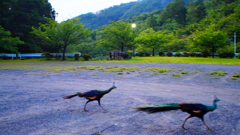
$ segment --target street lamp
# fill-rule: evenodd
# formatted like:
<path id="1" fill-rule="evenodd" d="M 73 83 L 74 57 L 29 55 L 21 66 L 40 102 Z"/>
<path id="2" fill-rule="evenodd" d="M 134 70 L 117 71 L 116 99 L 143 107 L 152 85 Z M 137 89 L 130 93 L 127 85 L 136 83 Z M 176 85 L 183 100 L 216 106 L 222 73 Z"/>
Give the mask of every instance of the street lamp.
<path id="1" fill-rule="evenodd" d="M 136 27 L 136 23 L 132 23 L 131 26 L 133 29 L 137 28 Z M 132 46 L 132 56 L 134 56 L 134 46 Z M 134 32 L 134 29 L 133 31 L 134 36 L 135 35 Z"/>
<path id="2" fill-rule="evenodd" d="M 131 26 L 133 27 L 131 28 L 136 28 L 136 24 L 134 23 L 133 22 Z"/>

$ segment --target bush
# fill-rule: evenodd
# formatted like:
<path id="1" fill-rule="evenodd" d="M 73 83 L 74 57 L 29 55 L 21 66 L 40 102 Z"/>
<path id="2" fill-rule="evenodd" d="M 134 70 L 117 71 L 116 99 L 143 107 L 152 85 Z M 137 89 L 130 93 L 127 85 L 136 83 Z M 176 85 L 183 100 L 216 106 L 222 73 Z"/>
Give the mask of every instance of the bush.
<path id="1" fill-rule="evenodd" d="M 82 57 L 84 60 L 85 61 L 90 61 L 88 60 L 92 58 L 92 56 L 88 54 L 83 54 Z"/>
<path id="2" fill-rule="evenodd" d="M 176 52 L 175 56 L 178 57 L 182 56 L 183 55 L 179 52 Z"/>
<path id="3" fill-rule="evenodd" d="M 219 53 L 219 57 L 222 58 L 233 58 L 234 57 L 234 53 L 226 52 L 224 53 Z"/>
<path id="4" fill-rule="evenodd" d="M 172 55 L 172 51 L 169 51 L 169 53 L 168 51 L 166 55 L 169 57 L 173 56 Z"/>
<path id="5" fill-rule="evenodd" d="M 55 57 L 56 60 L 60 60 L 62 56 L 60 55 L 62 54 L 56 54 Z"/>
<path id="6" fill-rule="evenodd" d="M 146 56 L 150 56 L 151 54 L 146 52 L 145 55 Z"/>
<path id="7" fill-rule="evenodd" d="M 3 55 L 2 59 L 4 60 L 8 60 L 10 58 L 6 55 Z"/>
<path id="8" fill-rule="evenodd" d="M 203 54 L 200 56 L 204 57 L 207 57 L 211 54 L 208 52 L 205 51 L 201 52 Z"/>
<path id="9" fill-rule="evenodd" d="M 79 54 L 74 54 L 74 60 L 79 60 Z"/>
<path id="10" fill-rule="evenodd" d="M 128 53 L 123 53 L 122 55 L 123 59 L 131 59 L 131 55 Z"/>
<path id="11" fill-rule="evenodd" d="M 239 52 L 237 58 L 240 59 L 240 54 Z"/>
<path id="12" fill-rule="evenodd" d="M 138 56 L 142 57 L 145 56 L 150 56 L 152 54 L 145 52 L 138 52 L 137 55 Z"/>
<path id="13" fill-rule="evenodd" d="M 43 51 L 42 56 L 46 58 L 46 60 L 52 60 L 50 59 L 54 56 L 49 52 L 44 52 Z"/>
<path id="14" fill-rule="evenodd" d="M 187 52 L 183 52 L 183 56 L 185 57 L 189 57 L 189 53 Z"/>
<path id="15" fill-rule="evenodd" d="M 196 53 L 195 52 L 191 52 L 190 51 L 189 56 L 194 57 L 196 56 Z"/>
<path id="16" fill-rule="evenodd" d="M 232 46 L 227 46 L 220 48 L 217 52 L 219 53 L 219 57 L 222 58 L 233 58 L 234 57 L 233 48 Z"/>
<path id="17" fill-rule="evenodd" d="M 165 56 L 164 52 L 159 52 L 159 56 Z"/>

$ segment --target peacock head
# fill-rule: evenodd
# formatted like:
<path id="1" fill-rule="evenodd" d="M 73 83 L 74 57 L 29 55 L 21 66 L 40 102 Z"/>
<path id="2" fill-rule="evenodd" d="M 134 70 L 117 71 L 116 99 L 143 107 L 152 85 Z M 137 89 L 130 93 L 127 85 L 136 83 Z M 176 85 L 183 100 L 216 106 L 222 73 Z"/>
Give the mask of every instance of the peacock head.
<path id="1" fill-rule="evenodd" d="M 216 102 L 220 101 L 215 95 L 214 98 L 215 96 L 214 102 Z"/>
<path id="2" fill-rule="evenodd" d="M 118 88 L 115 86 L 115 80 L 113 83 L 112 89 Z"/>

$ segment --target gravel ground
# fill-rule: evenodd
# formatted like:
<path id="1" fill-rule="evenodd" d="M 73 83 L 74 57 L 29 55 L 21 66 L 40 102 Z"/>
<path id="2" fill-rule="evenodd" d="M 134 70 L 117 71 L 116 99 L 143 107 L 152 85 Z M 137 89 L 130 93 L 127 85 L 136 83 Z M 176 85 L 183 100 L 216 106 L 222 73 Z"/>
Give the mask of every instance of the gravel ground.
<path id="1" fill-rule="evenodd" d="M 220 65 L 175 64 L 166 64 L 146 63 L 142 64 L 136 63 L 132 64 L 126 63 L 71 63 L 71 66 L 96 66 L 100 65 L 106 67 L 112 66 L 125 67 L 137 66 L 143 68 L 132 71 L 125 71 L 121 74 L 114 72 L 104 72 L 97 70 L 85 70 L 81 69 L 77 70 L 60 72 L 37 70 L 0 70 L 0 135 L 38 135 L 42 134 L 51 135 L 59 134 L 64 135 L 74 134 L 83 135 L 90 135 L 99 132 L 104 135 L 197 135 L 236 135 L 240 134 L 240 78 L 232 79 L 233 73 L 240 73 L 240 66 Z M 162 103 L 185 102 L 199 102 L 204 104 L 211 105 L 215 94 L 221 100 L 216 110 L 205 115 L 206 124 L 214 131 L 208 131 L 198 118 L 190 118 L 185 125 L 187 131 L 181 128 L 184 119 L 189 114 L 179 111 L 172 111 L 152 114 L 148 114 L 143 112 L 136 112 L 133 108 L 137 106 L 151 105 Z M 68 100 L 62 100 L 63 96 L 93 89 L 105 90 L 111 87 L 114 80 L 117 88 L 112 91 L 103 97 L 101 101 L 103 108 L 109 111 L 105 112 L 98 106 L 97 101 L 91 102 L 87 105 L 88 112 L 84 112 L 83 109 L 86 100 L 78 97 Z M 154 67 L 163 67 L 175 70 L 162 74 L 153 74 L 153 71 L 146 71 L 146 68 L 151 68 Z M 224 71 L 229 73 L 223 76 L 211 75 L 207 73 L 218 70 Z M 48 66 L 69 66 L 69 63 L 48 63 Z M 186 70 L 189 74 L 181 74 L 179 73 Z M 179 77 L 172 76 L 172 74 L 182 75 Z"/>

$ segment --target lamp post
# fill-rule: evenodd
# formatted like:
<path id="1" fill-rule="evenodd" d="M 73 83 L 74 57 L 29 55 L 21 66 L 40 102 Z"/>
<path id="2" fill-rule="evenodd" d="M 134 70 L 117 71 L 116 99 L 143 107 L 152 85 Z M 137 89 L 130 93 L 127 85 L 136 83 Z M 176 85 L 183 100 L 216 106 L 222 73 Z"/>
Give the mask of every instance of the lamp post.
<path id="1" fill-rule="evenodd" d="M 132 23 L 131 25 L 132 29 L 136 29 L 135 28 L 137 27 L 136 23 Z M 134 56 L 134 46 L 132 44 L 132 56 Z M 135 38 L 135 34 L 134 30 L 133 31 L 134 36 Z M 134 39 L 133 40 L 134 42 Z"/>
<path id="2" fill-rule="evenodd" d="M 234 56 L 236 59 L 236 32 L 234 32 Z"/>

